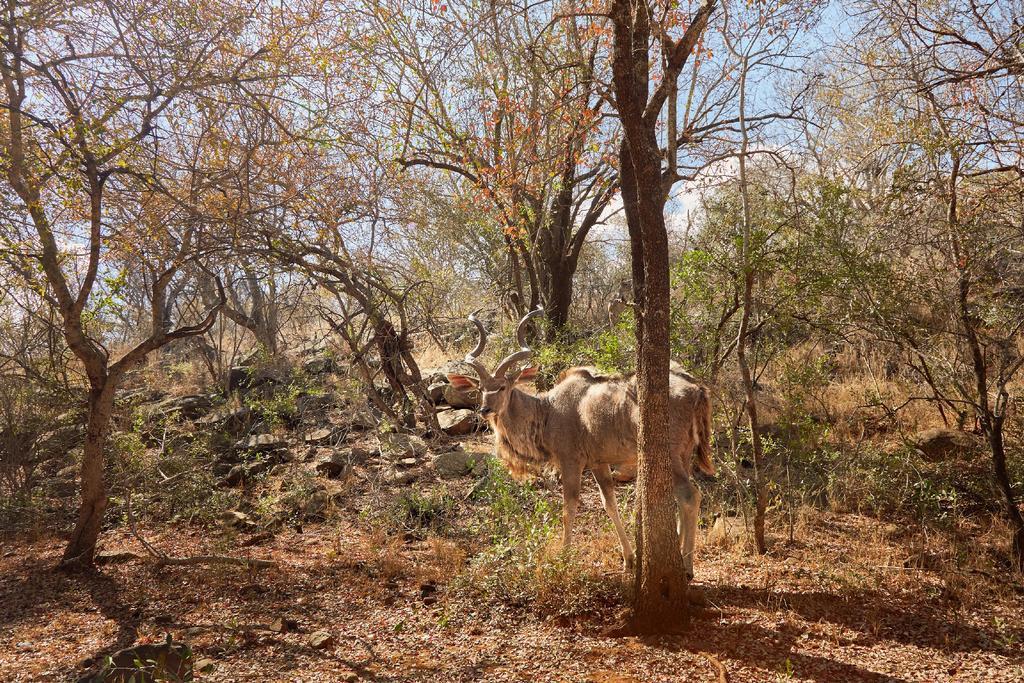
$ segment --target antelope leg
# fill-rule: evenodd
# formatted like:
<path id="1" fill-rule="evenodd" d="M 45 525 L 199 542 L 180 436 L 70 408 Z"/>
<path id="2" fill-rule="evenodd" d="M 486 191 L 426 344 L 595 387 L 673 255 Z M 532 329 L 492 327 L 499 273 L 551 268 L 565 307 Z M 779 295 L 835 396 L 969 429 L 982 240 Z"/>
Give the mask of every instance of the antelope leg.
<path id="1" fill-rule="evenodd" d="M 676 481 L 676 496 L 679 507 L 679 523 L 678 528 L 681 539 L 681 551 L 688 580 L 693 580 L 693 558 L 701 495 L 699 490 L 689 476 Z"/>
<path id="2" fill-rule="evenodd" d="M 625 571 L 633 569 L 635 558 L 632 547 L 623 525 L 617 506 L 614 481 L 608 465 L 604 464 L 593 468 L 593 475 L 599 487 L 603 505 L 613 524 L 619 538 Z"/>
<path id="3" fill-rule="evenodd" d="M 574 521 L 577 513 L 581 488 L 582 471 L 574 471 L 563 474 L 563 549 L 571 548 L 571 543 Z"/>

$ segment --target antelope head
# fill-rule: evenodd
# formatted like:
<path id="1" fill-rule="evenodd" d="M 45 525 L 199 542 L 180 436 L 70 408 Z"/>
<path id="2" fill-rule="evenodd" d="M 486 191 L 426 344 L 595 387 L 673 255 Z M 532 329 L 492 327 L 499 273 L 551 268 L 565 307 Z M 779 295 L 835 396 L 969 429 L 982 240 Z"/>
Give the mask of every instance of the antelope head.
<path id="1" fill-rule="evenodd" d="M 526 325 L 529 319 L 542 314 L 543 308 L 539 307 L 524 316 L 517 326 L 516 337 L 521 349 L 504 358 L 491 373 L 478 359 L 486 344 L 487 334 L 481 322 L 474 313 L 469 316 L 469 320 L 477 327 L 479 338 L 476 347 L 464 358 L 465 362 L 473 367 L 477 374 L 477 378 L 459 374 L 450 374 L 448 378 L 452 385 L 459 389 L 479 389 L 481 396 L 481 404 L 480 413 L 489 419 L 501 415 L 507 405 L 509 396 L 517 383 L 532 380 L 536 375 L 537 367 L 529 367 L 513 371 L 513 367 L 533 354 L 526 341 Z"/>

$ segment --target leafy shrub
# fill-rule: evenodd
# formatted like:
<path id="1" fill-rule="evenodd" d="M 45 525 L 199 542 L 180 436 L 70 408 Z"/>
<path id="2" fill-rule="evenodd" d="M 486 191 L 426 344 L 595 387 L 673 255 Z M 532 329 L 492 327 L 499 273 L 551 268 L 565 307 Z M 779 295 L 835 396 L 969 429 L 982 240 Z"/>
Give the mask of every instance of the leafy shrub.
<path id="1" fill-rule="evenodd" d="M 635 365 L 635 344 L 632 313 L 628 311 L 614 327 L 606 328 L 595 334 L 584 334 L 578 331 L 569 330 L 561 333 L 556 340 L 540 345 L 535 351 L 534 358 L 540 369 L 540 381 L 545 386 L 552 386 L 561 372 L 570 367 L 582 365 L 595 366 L 604 373 L 626 373 L 632 371 Z"/>
<path id="2" fill-rule="evenodd" d="M 538 487 L 515 483 L 495 459 L 488 463 L 487 478 L 475 497 L 484 504 L 476 521 L 476 530 L 489 540 L 488 546 L 471 560 L 467 570 L 454 581 L 458 593 L 483 601 L 528 608 L 544 616 L 571 617 L 592 616 L 621 602 L 622 585 L 618 580 L 595 572 L 593 563 L 584 560 L 582 546 L 567 552 L 562 550 L 554 539 L 559 528 L 560 507 Z"/>
<path id="3" fill-rule="evenodd" d="M 457 500 L 446 491 L 423 493 L 414 489 L 409 489 L 402 492 L 391 504 L 387 516 L 393 526 L 408 531 L 417 532 L 427 530 L 440 533 L 450 529 L 457 507 Z"/>

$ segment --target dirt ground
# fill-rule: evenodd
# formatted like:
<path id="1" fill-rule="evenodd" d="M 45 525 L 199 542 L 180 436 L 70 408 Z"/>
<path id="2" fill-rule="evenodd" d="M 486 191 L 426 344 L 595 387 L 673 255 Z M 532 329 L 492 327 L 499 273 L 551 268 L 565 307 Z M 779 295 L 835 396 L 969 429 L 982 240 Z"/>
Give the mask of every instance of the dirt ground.
<path id="1" fill-rule="evenodd" d="M 242 548 L 243 536 L 219 537 L 201 528 L 150 526 L 142 531 L 161 548 L 176 555 L 222 552 L 276 560 L 276 568 L 255 570 L 233 567 L 158 566 L 142 560 L 106 565 L 88 576 L 71 576 L 55 570 L 63 539 L 48 536 L 29 542 L 5 542 L 0 553 L 0 682 L 75 681 L 106 653 L 141 642 L 162 642 L 167 632 L 191 645 L 206 669 L 196 676 L 201 681 L 550 681 L 610 683 L 637 681 L 1024 681 L 1024 591 L 1020 585 L 976 572 L 919 568 L 908 562 L 901 528 L 864 517 L 816 511 L 805 513 L 794 544 L 777 538 L 768 557 L 755 557 L 739 548 L 704 545 L 699 551 L 694 588 L 704 605 L 694 609 L 686 635 L 647 639 L 606 637 L 601 634 L 621 616 L 622 604 L 605 605 L 593 619 L 548 618 L 523 605 L 478 604 L 462 595 L 453 578 L 452 547 L 421 538 L 386 538 L 371 530 L 357 500 L 325 523 L 284 529 L 271 538 Z M 586 492 L 580 542 L 601 549 L 591 571 L 620 581 L 617 550 L 594 491 Z M 142 552 L 136 540 L 123 527 L 103 534 L 103 548 Z M 313 647 L 309 636 L 320 630 L 331 636 L 325 646 Z M 282 616 L 294 624 L 274 624 Z"/>

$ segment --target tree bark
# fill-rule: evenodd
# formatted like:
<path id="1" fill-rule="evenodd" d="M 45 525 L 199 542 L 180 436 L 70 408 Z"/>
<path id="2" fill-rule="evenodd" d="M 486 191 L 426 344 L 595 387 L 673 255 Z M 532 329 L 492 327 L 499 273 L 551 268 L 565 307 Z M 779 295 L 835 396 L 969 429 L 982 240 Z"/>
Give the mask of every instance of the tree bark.
<path id="1" fill-rule="evenodd" d="M 662 633 L 677 630 L 685 623 L 688 585 L 679 545 L 673 472 L 670 459 L 668 422 L 669 400 L 669 310 L 668 242 L 664 219 L 664 193 L 660 192 L 660 162 L 648 158 L 640 164 L 624 143 L 622 162 L 632 167 L 630 197 L 631 209 L 626 211 L 632 238 L 637 235 L 640 249 L 633 252 L 641 261 L 633 264 L 634 282 L 639 306 L 636 332 L 638 348 L 637 398 L 640 408 L 638 450 L 635 596 L 631 626 L 638 633 Z"/>
<path id="2" fill-rule="evenodd" d="M 76 525 L 62 556 L 61 567 L 71 569 L 82 569 L 92 566 L 97 542 L 108 501 L 104 473 L 105 447 L 113 412 L 116 382 L 106 377 L 91 389 L 89 399 L 87 428 L 81 467 L 81 501 Z"/>
<path id="3" fill-rule="evenodd" d="M 993 460 L 993 468 L 997 485 L 1003 495 L 1007 510 L 1007 514 L 1014 528 L 1012 534 L 1012 545 L 1017 571 L 1024 574 L 1024 517 L 1016 501 L 1007 468 L 1002 419 L 997 418 L 995 422 L 987 435 Z"/>
<path id="4" fill-rule="evenodd" d="M 740 370 L 745 396 L 745 410 L 747 414 L 754 462 L 754 483 L 755 511 L 753 525 L 753 532 L 756 551 L 761 555 L 767 552 L 765 533 L 765 521 L 767 505 L 767 491 L 764 479 L 764 454 L 757 411 L 757 404 L 752 375 L 747 355 L 747 350 L 749 343 L 749 323 L 752 306 L 753 271 L 747 266 L 744 286 L 743 309 L 736 345 L 737 361 Z"/>
<path id="5" fill-rule="evenodd" d="M 715 1 L 706 0 L 692 18 L 678 42 L 659 34 L 666 61 L 662 82 L 651 93 L 651 19 L 647 3 L 613 0 L 610 10 L 613 31 L 612 70 L 616 105 L 624 133 L 619 152 L 622 197 L 630 236 L 634 296 L 637 306 L 636 332 L 638 361 L 637 388 L 639 408 L 635 592 L 632 618 L 628 630 L 638 633 L 661 633 L 675 631 L 685 624 L 688 582 L 680 548 L 676 519 L 675 483 L 669 449 L 669 308 L 668 239 L 663 210 L 676 175 L 662 172 L 662 151 L 658 142 L 658 120 L 671 88 L 665 84 L 675 82 L 706 26 Z"/>

